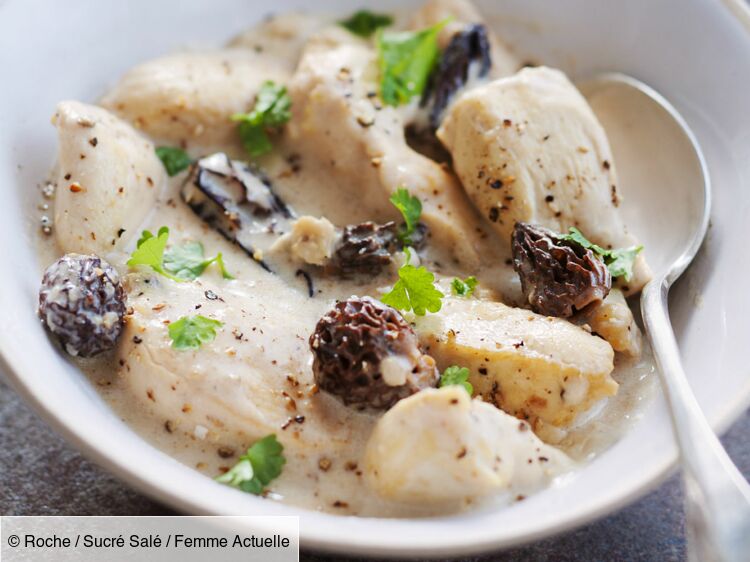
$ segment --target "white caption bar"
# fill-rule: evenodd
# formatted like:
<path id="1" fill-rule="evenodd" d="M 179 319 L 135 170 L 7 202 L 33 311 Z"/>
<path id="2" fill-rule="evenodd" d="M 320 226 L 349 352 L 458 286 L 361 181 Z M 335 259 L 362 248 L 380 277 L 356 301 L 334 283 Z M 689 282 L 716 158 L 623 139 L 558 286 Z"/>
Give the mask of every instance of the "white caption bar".
<path id="1" fill-rule="evenodd" d="M 241 560 L 245 562 L 299 562 L 299 518 L 274 516 L 190 517 L 0 517 L 0 557 L 4 562 L 49 560 L 82 562 L 106 560 L 113 561 L 141 559 L 185 562 L 211 559 L 220 560 Z"/>

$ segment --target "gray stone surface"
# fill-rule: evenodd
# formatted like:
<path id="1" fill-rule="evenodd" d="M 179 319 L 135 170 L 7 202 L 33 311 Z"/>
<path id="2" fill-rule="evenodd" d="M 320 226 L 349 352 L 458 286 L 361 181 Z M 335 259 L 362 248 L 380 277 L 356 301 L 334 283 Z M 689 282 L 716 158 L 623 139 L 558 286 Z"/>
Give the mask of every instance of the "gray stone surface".
<path id="1" fill-rule="evenodd" d="M 167 515 L 170 510 L 137 493 L 83 458 L 42 422 L 5 383 L 0 374 L 0 515 Z M 638 502 L 607 518 L 575 531 L 525 547 L 466 560 L 520 561 L 525 560 L 562 562 L 571 561 L 679 561 L 685 559 L 684 527 L 682 501 L 679 479 L 674 476 L 664 485 Z M 744 414 L 724 438 L 724 443 L 746 477 L 750 477 L 750 412 Z M 347 559 L 304 553 L 301 559 L 313 562 L 322 562 Z"/>

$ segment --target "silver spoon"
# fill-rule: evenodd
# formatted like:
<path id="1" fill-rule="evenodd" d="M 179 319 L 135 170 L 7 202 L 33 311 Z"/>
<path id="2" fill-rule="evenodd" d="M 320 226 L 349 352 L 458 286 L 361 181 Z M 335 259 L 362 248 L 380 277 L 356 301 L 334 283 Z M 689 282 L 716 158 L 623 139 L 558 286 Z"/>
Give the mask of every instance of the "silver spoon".
<path id="1" fill-rule="evenodd" d="M 626 187 L 628 197 L 648 204 L 648 208 L 625 210 L 627 222 L 641 225 L 645 240 L 658 240 L 658 244 L 647 245 L 649 262 L 655 274 L 641 294 L 641 312 L 660 373 L 662 386 L 670 411 L 674 433 L 680 449 L 685 484 L 689 558 L 695 560 L 750 561 L 750 487 L 729 457 L 703 415 L 686 379 L 668 312 L 668 291 L 693 260 L 707 233 L 711 205 L 711 185 L 705 160 L 695 137 L 682 117 L 666 99 L 644 83 L 623 74 L 606 73 L 578 85 L 608 131 L 616 161 L 641 162 L 641 166 L 620 167 L 620 180 Z"/>

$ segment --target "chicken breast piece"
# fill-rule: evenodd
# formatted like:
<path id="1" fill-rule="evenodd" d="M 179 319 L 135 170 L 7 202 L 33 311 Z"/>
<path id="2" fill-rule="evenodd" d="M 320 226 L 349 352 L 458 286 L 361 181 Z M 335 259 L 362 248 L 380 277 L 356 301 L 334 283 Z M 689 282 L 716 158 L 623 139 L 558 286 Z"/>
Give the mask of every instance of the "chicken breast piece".
<path id="1" fill-rule="evenodd" d="M 400 401 L 378 421 L 366 447 L 364 459 L 364 473 L 366 484 L 383 498 L 406 503 L 470 503 L 491 494 L 508 491 L 515 495 L 531 493 L 549 483 L 552 478 L 572 468 L 572 463 L 564 453 L 541 442 L 526 424 L 479 400 L 472 400 L 462 387 L 451 386 L 438 389 L 425 390 Z"/>
<path id="2" fill-rule="evenodd" d="M 452 155 L 454 167 L 466 191 L 482 214 L 490 221 L 501 238 L 509 242 L 514 225 L 518 221 L 539 224 L 553 230 L 566 232 L 569 227 L 576 226 L 591 240 L 606 248 L 628 247 L 636 243 L 635 237 L 629 234 L 618 212 L 620 198 L 612 155 L 605 133 L 585 99 L 560 71 L 542 67 L 525 69 L 514 76 L 497 80 L 468 92 L 453 104 L 437 134 Z M 623 288 L 627 294 L 639 291 L 651 276 L 642 254 L 636 261 L 633 278 Z"/>
<path id="3" fill-rule="evenodd" d="M 285 82 L 290 72 L 277 58 L 247 49 L 227 49 L 208 53 L 184 53 L 167 56 L 138 65 L 125 74 L 116 86 L 102 98 L 101 104 L 152 137 L 169 144 L 212 145 L 226 146 L 239 143 L 236 131 L 237 124 L 230 119 L 233 114 L 249 111 L 264 80 Z"/>
<path id="4" fill-rule="evenodd" d="M 609 294 L 600 304 L 581 313 L 574 318 L 575 323 L 581 325 L 588 325 L 592 331 L 609 342 L 615 351 L 621 352 L 635 359 L 640 357 L 642 349 L 642 333 L 634 318 L 631 310 L 627 303 L 623 294 L 619 289 L 612 289 Z"/>
<path id="5" fill-rule="evenodd" d="M 449 250 L 457 261 L 468 267 L 476 267 L 480 258 L 491 259 L 494 249 L 481 246 L 486 234 L 483 223 L 453 175 L 435 162 L 414 151 L 407 145 L 404 135 L 405 122 L 401 112 L 390 106 L 383 106 L 378 97 L 376 54 L 370 45 L 342 29 L 332 28 L 310 40 L 289 87 L 293 116 L 286 128 L 286 143 L 288 150 L 301 155 L 302 165 L 316 166 L 319 182 L 327 187 L 327 196 L 339 204 L 330 206 L 325 215 L 340 226 L 370 220 L 383 223 L 392 220 L 401 221 L 401 216 L 388 199 L 398 187 L 405 187 L 424 204 L 421 219 L 430 229 L 429 235 L 436 244 Z"/>
<path id="6" fill-rule="evenodd" d="M 327 303 L 314 301 L 285 285 L 283 280 L 268 273 L 255 279 L 228 281 L 222 279 L 217 271 L 209 271 L 198 281 L 182 283 L 146 273 L 133 273 L 126 278 L 132 314 L 128 316 L 118 355 L 120 384 L 152 415 L 168 423 L 171 430 L 194 435 L 210 443 L 251 443 L 274 432 L 291 454 L 335 453 L 351 446 L 351 437 L 371 423 L 366 415 L 352 412 L 332 397 L 315 391 L 307 339 L 317 318 L 323 313 Z M 195 313 L 224 323 L 216 331 L 216 337 L 194 350 L 174 349 L 168 330 L 169 324 Z M 303 424 L 293 421 L 296 416 L 303 416 Z"/>
<path id="7" fill-rule="evenodd" d="M 410 26 L 413 30 L 433 26 L 451 17 L 451 20 L 440 33 L 438 39 L 441 50 L 447 46 L 453 35 L 463 30 L 471 24 L 485 24 L 484 18 L 473 4 L 468 0 L 429 0 L 414 14 Z M 508 47 L 496 35 L 488 25 L 487 30 L 491 46 L 492 68 L 489 75 L 493 78 L 498 78 L 514 74 L 521 66 L 520 62 Z"/>
<path id="8" fill-rule="evenodd" d="M 434 357 L 441 371 L 452 365 L 458 365 L 470 369 L 470 381 L 476 393 L 511 415 L 527 420 L 543 439 L 555 441 L 556 430 L 563 430 L 574 422 L 579 414 L 587 411 L 598 401 L 616 393 L 618 385 L 611 377 L 614 354 L 609 343 L 562 319 L 541 316 L 525 309 L 513 308 L 494 302 L 449 297 L 445 299 L 440 313 L 417 319 L 416 328 L 426 353 Z"/>
<path id="9" fill-rule="evenodd" d="M 160 190 L 167 181 L 162 162 L 156 157 L 154 145 L 130 126 L 102 108 L 73 101 L 63 101 L 58 105 L 52 121 L 58 132 L 57 188 L 54 213 L 56 239 L 63 252 L 105 255 L 109 252 L 123 249 L 138 233 L 138 227 L 144 221 L 154 205 Z"/>
<path id="10" fill-rule="evenodd" d="M 327 24 L 325 19 L 313 15 L 296 12 L 276 14 L 232 39 L 227 46 L 231 48 L 243 48 L 276 56 L 289 72 L 293 71 L 298 62 L 304 46 L 308 39 Z"/>

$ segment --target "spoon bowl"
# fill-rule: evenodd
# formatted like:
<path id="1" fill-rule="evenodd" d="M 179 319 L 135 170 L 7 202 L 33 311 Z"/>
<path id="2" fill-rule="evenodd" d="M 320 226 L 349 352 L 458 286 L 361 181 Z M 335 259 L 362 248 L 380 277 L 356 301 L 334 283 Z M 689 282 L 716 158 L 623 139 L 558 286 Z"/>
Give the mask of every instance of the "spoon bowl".
<path id="1" fill-rule="evenodd" d="M 708 227 L 711 205 L 711 186 L 706 164 L 698 142 L 685 121 L 671 104 L 656 91 L 632 77 L 615 73 L 601 74 L 579 86 L 608 132 L 614 156 L 623 171 L 620 179 L 628 196 L 635 200 L 623 209 L 627 221 L 636 227 L 647 249 L 647 256 L 654 275 L 641 294 L 641 310 L 646 330 L 657 364 L 684 470 L 689 556 L 691 560 L 745 561 L 750 548 L 750 487 L 734 465 L 704 417 L 687 381 L 669 317 L 668 298 L 669 289 L 691 263 L 704 240 Z"/>
<path id="2" fill-rule="evenodd" d="M 679 277 L 696 254 L 707 231 L 711 202 L 711 188 L 707 165 L 694 135 L 680 114 L 659 93 L 640 81 L 624 74 L 608 73 L 598 75 L 577 85 L 587 99 L 606 131 L 617 164 L 618 180 L 625 196 L 620 204 L 626 225 L 631 225 L 645 247 L 644 251 L 655 278 L 669 274 L 670 283 Z"/>

